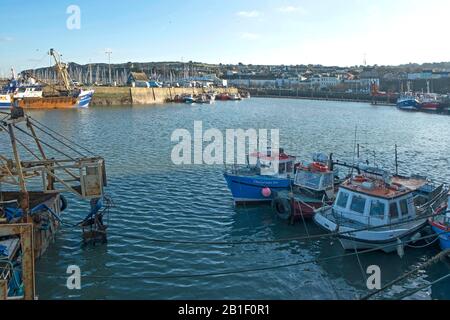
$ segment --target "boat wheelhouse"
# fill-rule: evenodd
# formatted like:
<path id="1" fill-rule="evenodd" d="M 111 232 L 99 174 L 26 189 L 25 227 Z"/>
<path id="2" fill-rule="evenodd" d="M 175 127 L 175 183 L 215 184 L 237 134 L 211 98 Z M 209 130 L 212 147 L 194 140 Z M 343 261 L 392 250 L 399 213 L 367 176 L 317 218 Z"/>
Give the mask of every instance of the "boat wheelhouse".
<path id="1" fill-rule="evenodd" d="M 293 221 L 298 218 L 312 218 L 316 209 L 332 203 L 335 195 L 334 187 L 335 175 L 326 164 L 321 162 L 314 162 L 307 164 L 300 164 L 296 165 L 296 172 L 291 190 L 286 190 L 278 192 L 273 200 L 272 205 L 277 214 L 281 219 Z"/>
<path id="2" fill-rule="evenodd" d="M 348 250 L 377 249 L 387 252 L 395 251 L 399 247 L 420 237 L 420 232 L 427 224 L 427 213 L 430 213 L 430 205 L 442 197 L 443 192 L 447 192 L 442 185 L 431 194 L 427 202 L 417 207 L 415 201 L 415 191 L 427 184 L 426 180 L 422 180 L 422 185 L 418 184 L 419 179 L 414 179 L 409 188 L 400 182 L 396 182 L 387 174 L 382 177 L 364 173 L 363 175 L 356 175 L 349 179 L 341 185 L 334 204 L 317 210 L 314 220 L 319 226 L 330 232 L 336 232 L 344 249 Z M 398 181 L 408 182 L 407 178 L 403 178 Z"/>
<path id="3" fill-rule="evenodd" d="M 42 86 L 38 85 L 24 85 L 26 86 L 21 86 L 19 87 L 14 95 L 14 99 L 33 98 L 42 98 L 43 94 L 43 91 Z"/>
<path id="4" fill-rule="evenodd" d="M 244 167 L 234 167 L 229 171 L 224 172 L 225 179 L 234 199 L 235 204 L 248 203 L 271 202 L 276 192 L 289 189 L 294 175 L 294 169 L 296 157 L 288 155 L 282 149 L 277 153 L 268 149 L 266 153 L 254 153 L 249 155 L 247 160 L 248 164 Z"/>

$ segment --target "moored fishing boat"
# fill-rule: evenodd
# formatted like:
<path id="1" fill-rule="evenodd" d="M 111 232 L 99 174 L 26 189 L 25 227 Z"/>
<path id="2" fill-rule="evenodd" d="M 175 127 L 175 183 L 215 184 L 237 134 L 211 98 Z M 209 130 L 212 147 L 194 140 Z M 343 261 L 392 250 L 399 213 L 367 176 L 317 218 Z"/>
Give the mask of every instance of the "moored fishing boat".
<path id="1" fill-rule="evenodd" d="M 68 66 L 61 61 L 61 56 L 55 49 L 50 49 L 49 54 L 54 58 L 55 64 L 55 68 L 61 81 L 61 87 L 54 85 L 47 85 L 53 89 L 53 93 L 43 93 L 41 86 L 37 85 L 19 87 L 18 92 L 15 94 L 12 102 L 13 106 L 25 109 L 61 109 L 84 108 L 88 108 L 94 94 L 94 90 L 87 90 L 76 88 L 68 72 Z M 27 81 L 41 81 L 31 74 L 26 74 Z"/>
<path id="2" fill-rule="evenodd" d="M 226 171 L 224 174 L 225 179 L 234 199 L 235 204 L 266 202 L 271 202 L 275 192 L 289 189 L 294 175 L 294 165 L 296 157 L 288 155 L 281 149 L 279 153 L 273 152 L 269 149 L 266 154 L 254 153 L 248 157 L 253 158 L 255 165 L 250 165 L 250 160 L 248 165 L 242 168 L 234 168 L 230 171 Z M 274 163 L 278 163 L 278 167 L 274 169 Z"/>
<path id="3" fill-rule="evenodd" d="M 300 164 L 296 165 L 296 171 L 291 190 L 284 190 L 276 193 L 272 203 L 272 206 L 277 214 L 281 219 L 293 221 L 298 218 L 312 218 L 316 209 L 333 202 L 335 196 L 334 179 L 335 181 L 334 173 L 325 162 L 316 161 L 308 164 Z"/>
<path id="4" fill-rule="evenodd" d="M 70 96 L 59 96 L 61 95 L 53 96 L 33 97 L 15 98 L 14 99 L 13 105 L 25 109 L 60 109 L 83 108 L 88 108 L 94 94 L 94 90 L 78 90 L 74 95 Z"/>
<path id="5" fill-rule="evenodd" d="M 250 92 L 246 91 L 247 92 L 241 92 L 239 93 L 242 99 L 250 99 L 251 97 Z"/>
<path id="6" fill-rule="evenodd" d="M 411 93 L 407 93 L 407 94 L 401 96 L 397 101 L 397 107 L 402 110 L 412 111 L 416 111 L 420 110 L 421 106 L 421 103 L 416 96 Z"/>
<path id="7" fill-rule="evenodd" d="M 317 210 L 313 218 L 317 225 L 330 232 L 335 232 L 345 250 L 375 249 L 387 252 L 394 251 L 408 243 L 420 238 L 420 231 L 427 225 L 428 217 L 432 207 L 442 200 L 443 194 L 448 194 L 448 189 L 443 186 L 433 189 L 425 203 L 418 204 L 415 200 L 415 192 L 427 184 L 427 180 L 423 179 L 402 177 L 398 180 L 386 173 L 382 176 L 365 173 L 353 176 L 341 185 L 334 204 Z"/>
<path id="8" fill-rule="evenodd" d="M 441 110 L 442 106 L 442 102 L 440 96 L 436 94 L 428 93 L 419 96 L 420 105 L 420 109 L 421 111 L 430 112 L 437 112 Z"/>
<path id="9" fill-rule="evenodd" d="M 234 101 L 241 101 L 242 99 L 240 95 L 241 94 L 236 93 L 238 94 L 230 94 L 229 96 L 229 100 Z"/>
<path id="10" fill-rule="evenodd" d="M 221 93 L 215 96 L 217 97 L 214 99 L 221 101 L 226 101 L 230 100 L 230 95 L 226 93 Z"/>
<path id="11" fill-rule="evenodd" d="M 450 195 L 449 193 L 447 205 L 444 205 L 436 211 L 436 216 L 429 218 L 429 222 L 434 232 L 439 235 L 440 246 L 442 250 L 450 249 Z"/>

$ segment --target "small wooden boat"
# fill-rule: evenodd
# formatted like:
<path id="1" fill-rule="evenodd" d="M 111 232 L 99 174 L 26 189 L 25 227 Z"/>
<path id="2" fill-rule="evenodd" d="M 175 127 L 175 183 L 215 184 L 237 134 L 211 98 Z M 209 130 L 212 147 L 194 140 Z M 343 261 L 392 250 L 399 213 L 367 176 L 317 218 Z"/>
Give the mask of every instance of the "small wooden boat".
<path id="1" fill-rule="evenodd" d="M 240 95 L 238 94 L 230 94 L 229 96 L 229 100 L 234 101 L 241 101 L 242 99 Z"/>
<path id="2" fill-rule="evenodd" d="M 226 93 L 223 93 L 216 95 L 216 100 L 222 101 L 226 101 L 230 100 L 230 96 Z"/>
<path id="3" fill-rule="evenodd" d="M 291 190 L 285 190 L 277 193 L 272 203 L 272 206 L 280 219 L 294 221 L 294 219 L 303 218 L 312 218 L 317 208 L 332 204 L 335 196 L 335 182 L 334 172 L 330 170 L 327 164 L 320 162 L 314 162 L 309 164 L 300 164 L 296 165 L 296 171 L 295 176 Z"/>

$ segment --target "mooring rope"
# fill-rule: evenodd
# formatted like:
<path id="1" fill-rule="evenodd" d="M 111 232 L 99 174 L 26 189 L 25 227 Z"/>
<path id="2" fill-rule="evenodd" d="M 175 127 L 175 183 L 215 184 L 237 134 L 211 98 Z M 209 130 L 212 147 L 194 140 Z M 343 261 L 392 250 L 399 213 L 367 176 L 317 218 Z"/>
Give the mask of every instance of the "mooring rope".
<path id="1" fill-rule="evenodd" d="M 450 255 L 450 249 L 441 252 L 435 256 L 424 263 L 394 280 L 390 282 L 378 290 L 375 291 L 361 298 L 360 300 L 367 300 L 376 295 L 390 288 L 394 285 L 400 282 L 405 279 L 410 277 L 420 271 L 427 268 L 432 265 L 440 261 L 441 259 Z"/>
<path id="2" fill-rule="evenodd" d="M 318 258 L 292 263 L 280 265 L 264 267 L 245 269 L 206 273 L 190 274 L 167 275 L 149 276 L 145 276 L 141 274 L 129 276 L 105 276 L 85 275 L 84 278 L 97 279 L 110 279 L 121 280 L 144 279 L 153 280 L 170 279 L 193 278 L 224 276 L 236 274 L 249 273 L 274 270 L 287 268 L 304 265 L 324 262 L 355 256 L 355 252 L 345 254 L 332 256 L 324 258 Z M 391 246 L 393 244 L 389 244 L 361 251 L 357 254 L 365 254 L 375 252 Z M 39 274 L 51 277 L 62 278 L 66 278 L 66 275 L 55 274 L 57 273 L 36 271 L 36 274 Z M 402 241 L 402 245 L 414 240 L 410 240 L 406 241 Z M 416 240 L 420 240 L 428 238 L 428 236 Z"/>

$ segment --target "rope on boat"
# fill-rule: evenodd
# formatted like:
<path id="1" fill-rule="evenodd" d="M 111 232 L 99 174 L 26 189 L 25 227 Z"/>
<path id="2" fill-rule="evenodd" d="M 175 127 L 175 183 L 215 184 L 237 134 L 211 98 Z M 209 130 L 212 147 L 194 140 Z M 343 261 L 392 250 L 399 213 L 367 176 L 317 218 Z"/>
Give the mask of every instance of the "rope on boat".
<path id="1" fill-rule="evenodd" d="M 40 126 L 46 129 L 67 141 L 72 144 L 85 151 L 91 154 L 92 155 L 96 155 L 88 149 L 79 144 L 72 140 L 68 138 L 54 130 L 45 125 L 36 119 L 35 119 L 30 116 L 27 117 L 32 120 L 34 122 L 33 124 L 34 126 L 42 131 L 43 131 L 42 128 L 38 127 Z M 62 142 L 60 140 L 54 137 L 52 137 L 56 140 L 60 142 Z M 39 126 L 37 125 L 36 124 L 36 123 L 39 124 Z"/>
<path id="2" fill-rule="evenodd" d="M 217 272 L 192 274 L 164 275 L 146 276 L 141 274 L 126 276 L 103 276 L 87 275 L 82 277 L 89 279 L 103 279 L 126 280 L 132 280 L 141 279 L 147 280 L 193 278 L 224 276 L 236 274 L 248 273 L 266 271 L 288 268 L 310 264 L 314 264 L 350 257 L 355 256 L 355 253 L 347 253 L 347 254 L 332 256 L 324 258 L 319 258 L 287 264 L 281 265 L 255 268 L 249 269 L 233 270 Z M 375 252 L 391 246 L 393 246 L 390 244 L 358 252 L 358 254 L 363 254 Z M 48 272 L 35 271 L 39 274 L 51 277 L 60 278 L 66 278 L 65 272 L 64 275 Z M 426 236 L 416 240 L 421 240 L 429 238 L 431 236 Z M 403 241 L 402 243 L 407 243 L 414 240 Z"/>
<path id="3" fill-rule="evenodd" d="M 384 286 L 380 289 L 368 294 L 360 299 L 361 300 L 367 300 L 376 295 L 390 288 L 394 285 L 402 281 L 403 280 L 408 278 L 420 271 L 425 269 L 438 262 L 442 260 L 442 258 L 448 257 L 450 254 L 450 249 L 441 252 L 435 256 L 424 263 L 394 280 L 390 282 Z"/>
<path id="4" fill-rule="evenodd" d="M 435 213 L 433 214 L 427 215 L 408 220 L 409 221 L 400 221 L 393 223 L 377 226 L 372 226 L 364 228 L 347 231 L 340 231 L 323 234 L 314 235 L 298 237 L 285 238 L 270 240 L 239 241 L 185 241 L 181 240 L 159 239 L 142 236 L 130 235 L 126 235 L 126 237 L 131 238 L 158 243 L 189 245 L 241 245 L 262 244 L 279 243 L 295 241 L 300 241 L 327 238 L 333 238 L 358 232 L 375 230 L 387 227 L 390 227 L 403 224 L 407 222 L 413 222 L 438 216 L 443 213 Z M 422 237 L 414 240 L 417 241 L 422 240 Z M 434 233 L 431 237 L 436 237 Z M 119 236 L 125 236 L 123 233 Z"/>
<path id="5" fill-rule="evenodd" d="M 45 134 L 46 134 L 55 140 L 71 150 L 82 157 L 85 157 L 85 154 L 82 153 L 77 150 L 63 141 L 55 137 L 50 133 L 49 133 L 43 129 L 38 126 L 34 125 L 34 127 L 35 127 L 39 130 Z"/>
<path id="6" fill-rule="evenodd" d="M 450 274 L 448 274 L 428 284 L 413 290 L 395 299 L 398 300 L 402 300 L 413 295 L 418 292 L 426 289 L 436 284 L 449 278 L 450 278 Z"/>
<path id="7" fill-rule="evenodd" d="M 77 161 L 74 158 L 68 155 L 62 151 L 52 146 L 48 143 L 39 138 L 35 137 L 21 128 L 16 126 L 14 126 L 15 128 L 24 134 L 34 139 L 35 139 L 44 145 L 57 152 L 68 158 L 73 161 Z"/>

